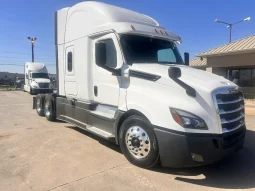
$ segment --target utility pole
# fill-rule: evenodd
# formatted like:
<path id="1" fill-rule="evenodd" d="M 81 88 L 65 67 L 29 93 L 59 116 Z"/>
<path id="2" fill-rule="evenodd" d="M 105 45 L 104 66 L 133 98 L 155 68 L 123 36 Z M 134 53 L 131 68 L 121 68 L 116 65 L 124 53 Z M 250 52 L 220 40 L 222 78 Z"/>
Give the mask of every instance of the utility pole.
<path id="1" fill-rule="evenodd" d="M 232 40 L 232 29 L 233 25 L 235 25 L 242 22 L 249 21 L 251 20 L 251 17 L 247 17 L 249 18 L 246 18 L 240 21 L 233 23 L 229 23 L 221 21 L 217 19 L 216 18 L 215 22 L 225 24 L 228 26 L 226 27 L 230 29 L 229 40 L 229 44 Z"/>
<path id="2" fill-rule="evenodd" d="M 35 42 L 37 39 L 35 36 L 34 38 L 28 37 L 28 40 L 30 40 L 32 48 L 32 62 L 34 62 L 34 46 Z"/>

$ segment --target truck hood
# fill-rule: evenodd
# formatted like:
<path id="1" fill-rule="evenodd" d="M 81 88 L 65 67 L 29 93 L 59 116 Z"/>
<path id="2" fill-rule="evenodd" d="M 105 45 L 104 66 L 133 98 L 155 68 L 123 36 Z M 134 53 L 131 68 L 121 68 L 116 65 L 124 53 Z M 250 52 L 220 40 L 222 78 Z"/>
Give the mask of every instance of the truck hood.
<path id="1" fill-rule="evenodd" d="M 32 80 L 36 81 L 34 82 L 41 83 L 50 83 L 50 80 L 45 78 L 36 78 Z"/>
<path id="2" fill-rule="evenodd" d="M 200 90 L 208 92 L 210 92 L 217 88 L 221 87 L 232 86 L 236 86 L 234 83 L 222 77 L 209 72 L 204 71 L 197 69 L 192 68 L 188 66 L 181 65 L 167 64 L 146 64 L 148 63 L 143 64 L 139 63 L 139 64 L 134 63 L 131 67 L 130 69 L 133 70 L 143 72 L 160 76 L 160 78 L 156 82 L 161 84 L 178 88 L 182 88 L 168 76 L 168 71 L 169 67 L 179 67 L 181 70 L 182 74 L 180 78 L 179 79 L 183 81 L 183 82 L 196 89 L 196 90 Z"/>

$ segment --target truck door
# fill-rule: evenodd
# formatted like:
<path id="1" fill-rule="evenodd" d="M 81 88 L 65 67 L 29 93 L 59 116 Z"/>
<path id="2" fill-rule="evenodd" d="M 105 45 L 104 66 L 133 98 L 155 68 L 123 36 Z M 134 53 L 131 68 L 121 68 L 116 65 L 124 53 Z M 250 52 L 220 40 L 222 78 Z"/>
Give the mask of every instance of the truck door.
<path id="1" fill-rule="evenodd" d="M 32 81 L 32 73 L 33 72 L 29 71 L 29 80 L 28 85 L 30 85 Z"/>
<path id="2" fill-rule="evenodd" d="M 93 79 L 94 101 L 103 104 L 113 106 L 118 106 L 119 98 L 119 93 L 121 82 L 121 76 L 119 75 L 115 75 L 110 71 L 102 67 L 97 65 L 96 62 L 95 56 L 94 56 L 93 60 Z M 101 42 L 106 44 L 106 66 L 111 68 L 114 69 L 121 68 L 123 64 L 123 60 L 122 56 L 116 35 L 112 33 L 99 38 L 95 40 L 94 41 L 93 46 L 94 46 L 93 50 L 95 54 L 92 55 L 96 54 L 95 47 L 95 46 L 97 42 Z"/>
<path id="3" fill-rule="evenodd" d="M 64 82 L 66 96 L 75 97 L 76 97 L 78 92 L 77 91 L 77 85 L 75 73 L 76 73 L 75 68 L 74 50 L 74 47 L 72 46 L 67 46 L 65 52 L 65 84 Z"/>

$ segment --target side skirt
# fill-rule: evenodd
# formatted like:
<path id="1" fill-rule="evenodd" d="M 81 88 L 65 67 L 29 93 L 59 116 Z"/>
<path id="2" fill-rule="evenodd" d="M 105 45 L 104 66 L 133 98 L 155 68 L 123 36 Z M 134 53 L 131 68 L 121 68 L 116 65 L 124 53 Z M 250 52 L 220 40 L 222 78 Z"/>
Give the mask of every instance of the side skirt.
<path id="1" fill-rule="evenodd" d="M 88 103 L 62 97 L 56 97 L 56 115 L 57 119 L 67 122 L 85 130 L 104 138 L 110 140 L 115 140 L 116 129 L 117 127 L 118 121 L 123 112 L 121 112 L 115 107 L 103 105 L 96 103 Z"/>

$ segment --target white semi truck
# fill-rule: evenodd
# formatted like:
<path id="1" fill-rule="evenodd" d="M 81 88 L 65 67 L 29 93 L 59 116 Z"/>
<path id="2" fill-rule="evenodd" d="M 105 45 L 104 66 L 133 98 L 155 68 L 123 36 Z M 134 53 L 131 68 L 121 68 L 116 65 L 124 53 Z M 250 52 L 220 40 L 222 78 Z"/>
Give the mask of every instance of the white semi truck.
<path id="1" fill-rule="evenodd" d="M 25 84 L 24 85 L 23 90 L 28 92 L 32 95 L 40 93 L 53 93 L 53 89 L 51 88 L 50 87 L 50 81 L 47 69 L 45 65 L 46 64 L 40 63 L 30 62 L 26 62 L 24 65 L 25 80 Z"/>
<path id="2" fill-rule="evenodd" d="M 162 166 L 173 167 L 186 167 L 203 165 L 212 163 L 240 149 L 243 145 L 246 131 L 244 115 L 244 100 L 242 92 L 238 86 L 224 78 L 205 71 L 194 69 L 188 66 L 189 60 L 188 52 L 183 60 L 177 48 L 181 40 L 179 36 L 167 30 L 151 17 L 125 9 L 97 2 L 83 2 L 71 7 L 65 8 L 56 12 L 55 25 L 57 71 L 59 83 L 56 94 L 41 94 L 34 98 L 33 107 L 39 115 L 44 116 L 52 122 L 56 119 L 65 121 L 107 139 L 112 140 L 121 147 L 122 152 L 130 162 L 140 167 L 149 168 L 160 162 Z"/>

